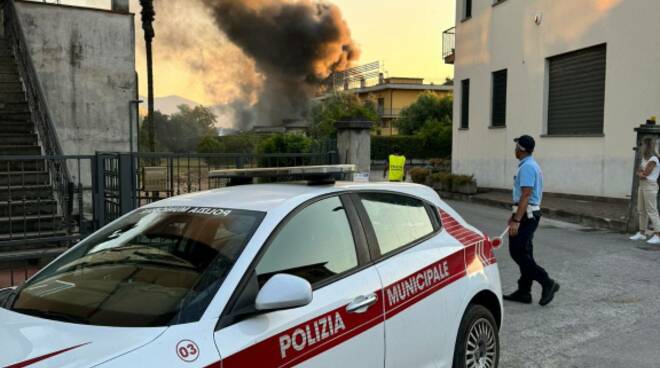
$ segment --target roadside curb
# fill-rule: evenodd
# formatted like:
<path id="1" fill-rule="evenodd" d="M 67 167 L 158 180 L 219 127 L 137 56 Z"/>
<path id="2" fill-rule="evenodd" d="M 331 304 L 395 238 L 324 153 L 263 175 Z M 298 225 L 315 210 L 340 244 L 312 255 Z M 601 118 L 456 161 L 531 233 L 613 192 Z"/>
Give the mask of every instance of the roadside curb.
<path id="1" fill-rule="evenodd" d="M 627 224 L 625 221 L 590 215 L 574 213 L 559 209 L 543 207 L 542 212 L 545 217 L 552 219 L 571 223 L 591 228 L 622 233 L 627 233 Z M 470 202 L 503 209 L 511 209 L 510 203 L 482 197 L 455 193 L 443 192 L 437 191 L 442 199 L 457 200 L 457 201 Z"/>

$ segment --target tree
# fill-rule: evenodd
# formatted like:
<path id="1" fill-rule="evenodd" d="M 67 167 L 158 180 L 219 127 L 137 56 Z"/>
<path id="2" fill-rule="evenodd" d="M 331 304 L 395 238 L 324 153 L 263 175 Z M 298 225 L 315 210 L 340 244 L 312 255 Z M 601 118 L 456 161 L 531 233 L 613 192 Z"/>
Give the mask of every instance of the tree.
<path id="1" fill-rule="evenodd" d="M 223 146 L 218 139 L 214 136 L 208 135 L 202 139 L 198 145 L 197 150 L 198 153 L 208 153 L 206 154 L 215 153 L 220 153 L 224 151 Z"/>
<path id="2" fill-rule="evenodd" d="M 369 99 L 362 101 L 355 94 L 347 93 L 336 93 L 321 102 L 314 105 L 311 110 L 311 115 L 310 119 L 312 123 L 311 135 L 318 138 L 329 137 L 336 135 L 335 122 L 340 120 L 351 119 L 360 119 L 375 122 L 380 119 L 375 107 L 375 103 Z"/>
<path id="3" fill-rule="evenodd" d="M 419 132 L 429 121 L 444 122 L 448 121 L 450 126 L 452 121 L 453 99 L 450 97 L 440 97 L 432 92 L 425 92 L 419 96 L 413 104 L 402 110 L 400 117 L 396 120 L 396 124 L 399 129 L 400 134 L 405 135 L 413 135 Z"/>
<path id="4" fill-rule="evenodd" d="M 451 153 L 452 143 L 452 126 L 450 120 L 438 121 L 434 119 L 429 119 L 416 135 L 423 139 L 424 147 L 427 152 L 435 152 L 434 157 L 443 157 Z"/>
<path id="5" fill-rule="evenodd" d="M 170 116 L 163 114 L 158 111 L 154 112 L 154 128 L 157 136 L 155 143 L 157 151 L 163 151 L 181 153 L 187 153 L 196 151 L 200 142 L 207 136 L 216 136 L 217 133 L 215 129 L 216 117 L 207 107 L 199 106 L 192 108 L 185 105 L 181 105 L 178 112 Z M 150 120 L 148 117 L 143 124 L 141 130 L 141 139 L 148 137 L 150 125 Z"/>
<path id="6" fill-rule="evenodd" d="M 278 134 L 274 134 L 263 140 L 258 144 L 257 151 L 260 154 L 292 153 L 306 153 L 310 152 L 313 143 L 312 139 L 300 134 L 292 134 L 280 133 Z"/>
<path id="7" fill-rule="evenodd" d="M 291 154 L 308 153 L 312 151 L 313 139 L 300 134 L 280 133 L 269 136 L 260 142 L 257 147 L 257 152 L 262 155 L 277 154 Z M 308 158 L 284 157 L 271 157 L 261 157 L 259 163 L 262 167 L 307 165 L 311 163 Z"/>
<path id="8" fill-rule="evenodd" d="M 164 148 L 157 140 L 151 141 L 155 127 L 162 127 L 167 124 L 169 120 L 169 116 L 161 113 L 160 111 L 154 111 L 153 118 L 154 123 L 152 125 L 150 116 L 146 116 L 140 125 L 138 141 L 138 147 L 141 152 L 145 152 L 162 151 Z"/>

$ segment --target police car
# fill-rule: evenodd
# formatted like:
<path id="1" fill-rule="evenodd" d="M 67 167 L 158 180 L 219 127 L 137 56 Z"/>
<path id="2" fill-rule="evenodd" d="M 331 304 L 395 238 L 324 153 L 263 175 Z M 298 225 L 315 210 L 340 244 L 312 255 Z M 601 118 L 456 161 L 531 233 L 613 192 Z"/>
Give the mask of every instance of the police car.
<path id="1" fill-rule="evenodd" d="M 499 274 L 493 251 L 499 244 L 468 224 L 429 188 L 414 184 L 338 182 L 324 185 L 280 184 L 244 185 L 170 198 L 133 211 L 79 243 L 18 288 L 3 290 L 0 315 L 0 367 L 224 367 L 497 367 L 499 356 L 498 331 L 503 319 Z"/>

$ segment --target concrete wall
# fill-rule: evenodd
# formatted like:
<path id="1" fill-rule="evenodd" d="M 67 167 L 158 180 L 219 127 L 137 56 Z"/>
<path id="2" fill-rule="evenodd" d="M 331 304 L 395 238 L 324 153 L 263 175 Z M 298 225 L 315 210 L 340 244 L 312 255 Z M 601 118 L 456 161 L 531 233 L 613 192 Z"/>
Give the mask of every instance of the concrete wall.
<path id="1" fill-rule="evenodd" d="M 101 10 L 17 1 L 18 12 L 29 44 L 32 58 L 40 78 L 62 147 L 65 154 L 92 154 L 98 151 L 129 151 L 129 101 L 135 99 L 136 92 L 134 23 L 132 14 L 122 14 Z"/>
<path id="2" fill-rule="evenodd" d="M 547 191 L 565 193 L 623 198 L 630 194 L 632 179 L 635 137 L 633 129 L 652 115 L 660 115 L 660 50 L 657 46 L 660 24 L 657 19 L 660 9 L 660 0 L 507 0 L 493 7 L 491 0 L 473 0 L 473 17 L 463 21 L 463 0 L 457 0 L 453 165 L 455 172 L 475 175 L 481 187 L 510 188 L 517 166 L 513 153 L 513 138 L 526 132 L 537 138 L 537 157 L 544 171 Z M 607 42 L 607 57 L 604 137 L 546 137 L 546 59 L 552 56 Z M 491 72 L 508 68 L 507 125 L 506 129 L 489 129 L 491 105 Z M 470 130 L 460 130 L 461 80 L 471 79 L 470 114 Z M 543 17 L 540 25 L 534 24 L 535 15 Z"/>

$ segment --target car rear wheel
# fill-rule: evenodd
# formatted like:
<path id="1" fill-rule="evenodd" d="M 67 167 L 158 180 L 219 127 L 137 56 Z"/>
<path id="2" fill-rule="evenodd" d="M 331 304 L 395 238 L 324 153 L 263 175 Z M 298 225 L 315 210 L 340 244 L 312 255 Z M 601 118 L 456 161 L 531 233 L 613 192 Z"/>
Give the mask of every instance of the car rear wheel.
<path id="1" fill-rule="evenodd" d="M 460 326 L 453 361 L 453 368 L 497 368 L 499 360 L 499 340 L 498 327 L 492 314 L 486 307 L 479 305 L 471 305 L 468 309 L 463 318 Z"/>

